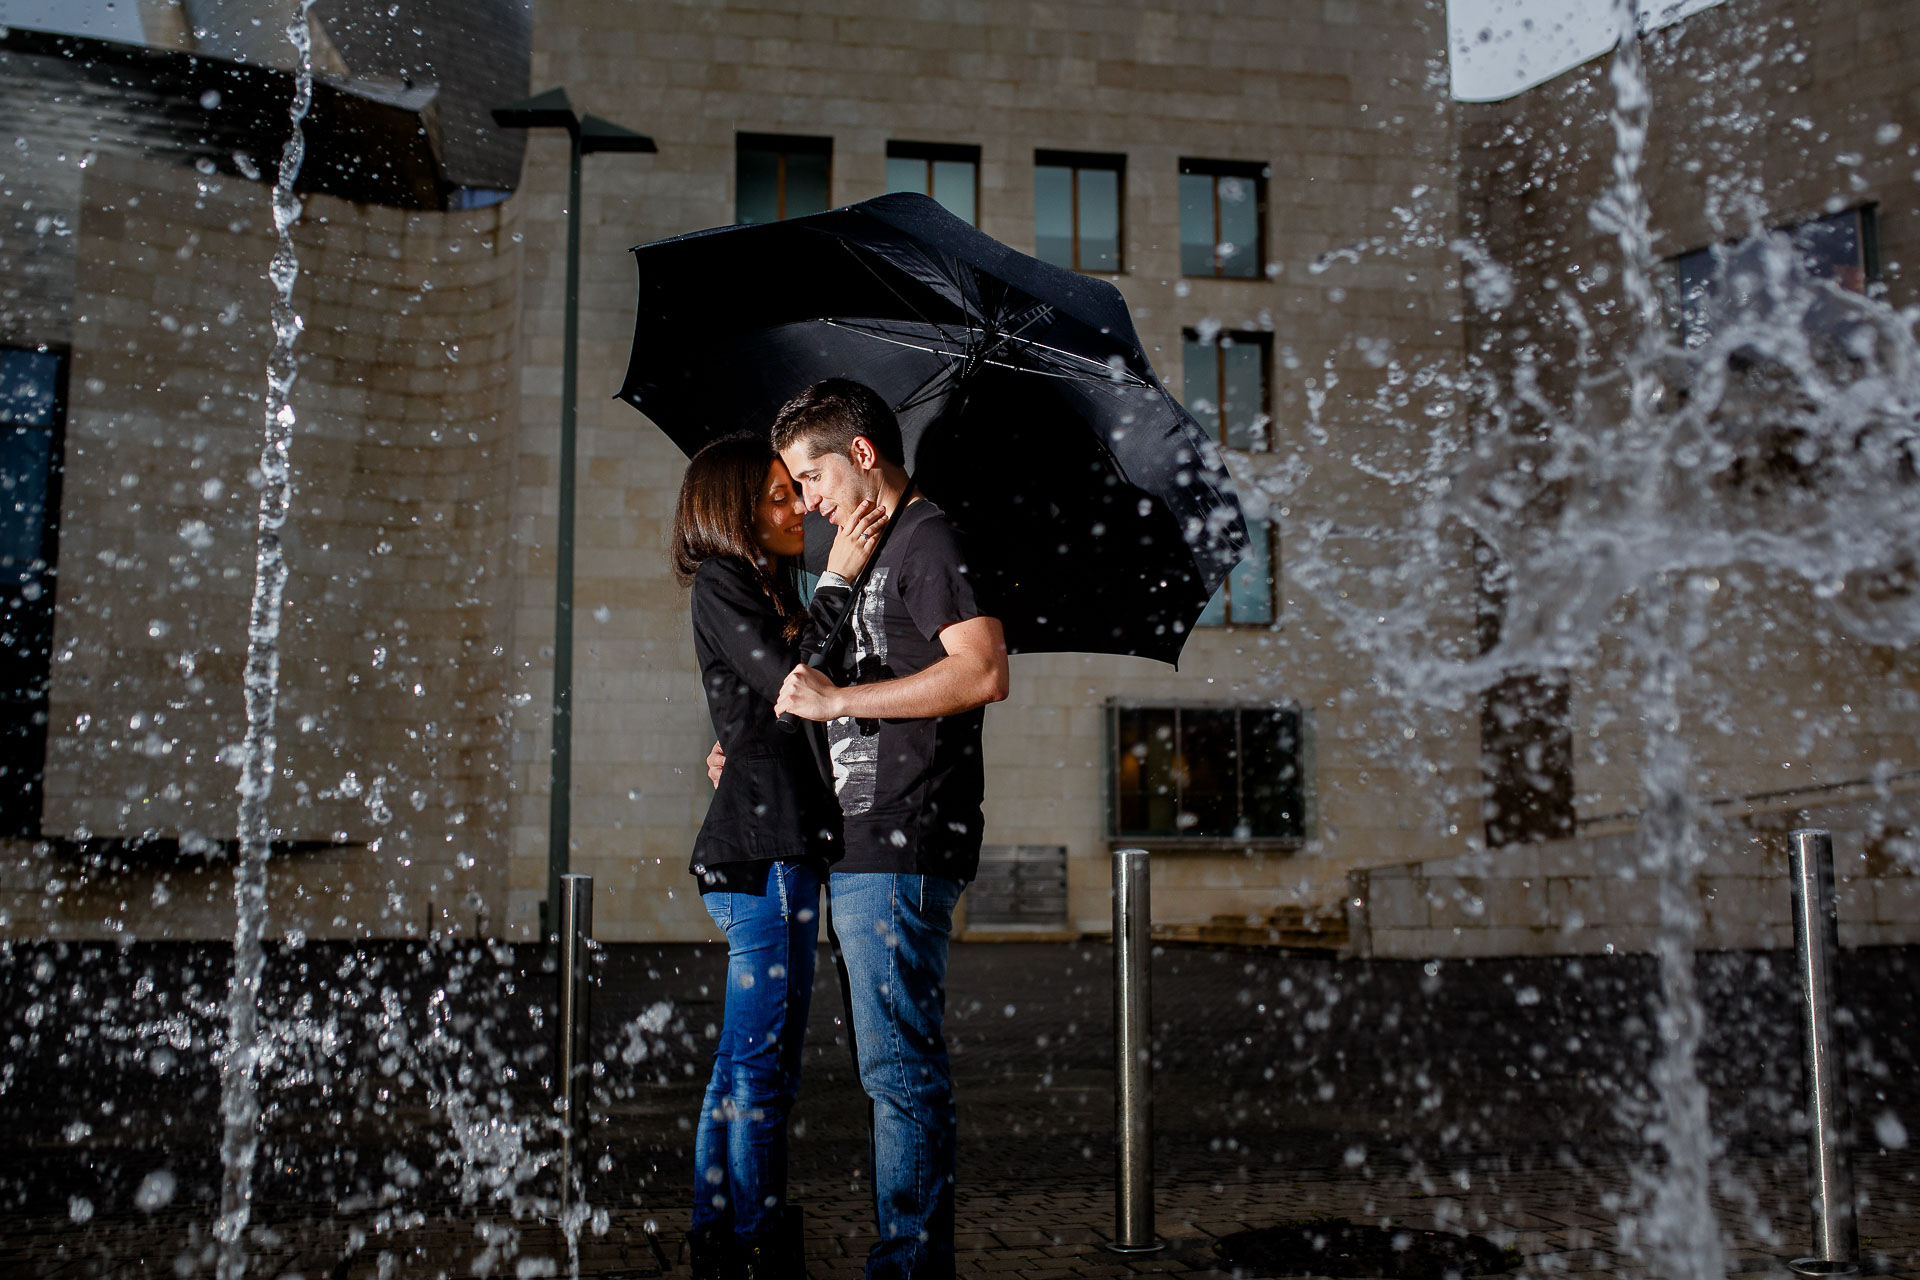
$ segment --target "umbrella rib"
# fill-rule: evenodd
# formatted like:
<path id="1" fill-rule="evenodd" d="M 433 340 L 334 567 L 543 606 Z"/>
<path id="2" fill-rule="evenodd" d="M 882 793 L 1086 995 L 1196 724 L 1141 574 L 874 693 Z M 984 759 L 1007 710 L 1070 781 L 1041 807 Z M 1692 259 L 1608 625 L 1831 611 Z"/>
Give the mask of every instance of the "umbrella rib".
<path id="1" fill-rule="evenodd" d="M 895 413 L 899 413 L 914 408 L 933 399 L 935 394 L 934 388 L 948 378 L 955 366 L 949 363 L 940 366 L 900 402 L 894 406 Z"/>
<path id="2" fill-rule="evenodd" d="M 1059 360 L 1047 359 L 1035 364 L 1022 364 L 985 355 L 972 357 L 979 362 L 1014 371 L 1078 381 L 1112 381 L 1112 367 L 1069 352 L 1021 339 L 1024 348 L 1064 358 Z M 947 350 L 910 341 L 857 323 L 829 319 L 822 321 L 829 326 L 846 329 L 891 344 L 936 355 L 953 361 L 964 361 L 970 358 L 969 352 Z M 1140 386 L 1149 385 L 1129 370 L 1123 370 L 1127 382 Z M 1087 367 L 1082 369 L 1066 364 L 1068 360 L 1081 362 Z M 1099 378 L 1091 380 L 1086 374 L 1098 369 Z"/>
<path id="3" fill-rule="evenodd" d="M 897 414 L 914 408 L 935 398 L 937 385 L 947 380 L 956 366 L 949 364 L 942 366 L 904 399 L 894 407 Z"/>
<path id="4" fill-rule="evenodd" d="M 1078 377 L 1091 373 L 1100 381 L 1121 381 L 1143 387 L 1150 384 L 1122 365 L 1123 378 L 1115 379 L 1113 366 L 1072 352 L 1012 334 L 995 334 L 991 343 L 964 343 L 934 322 L 925 322 L 940 332 L 941 337 L 962 350 L 945 350 L 891 334 L 871 323 L 828 318 L 821 322 L 829 326 L 845 329 L 900 346 L 958 360 L 973 359 L 999 367 L 1049 376 Z M 1016 341 L 1022 350 L 1037 354 L 1035 364 L 1023 364 L 995 358 L 992 353 Z"/>
<path id="5" fill-rule="evenodd" d="M 1125 376 L 1115 379 L 1113 365 L 1029 339 L 1019 338 L 1014 335 L 1006 335 L 1011 339 L 1020 343 L 1027 351 L 1043 353 L 1039 358 L 1062 371 L 1060 376 L 1077 376 L 1083 373 L 1095 373 L 1097 381 L 1121 381 L 1142 387 L 1151 385 L 1123 365 L 1118 370 Z M 1029 366 L 1007 366 L 1025 368 Z"/>
<path id="6" fill-rule="evenodd" d="M 1028 352 L 1048 353 L 1040 357 L 1043 363 L 1054 357 L 1051 362 L 1067 376 L 1071 376 L 1075 361 L 1096 372 L 1100 380 L 1125 382 L 1142 387 L 1150 385 L 1122 365 L 1119 370 L 1125 377 L 1114 379 L 1115 369 L 1113 365 L 1021 336 L 1024 331 L 1049 319 L 1055 314 L 1054 305 L 1039 302 L 1019 319 L 1018 327 L 1011 328 L 995 326 L 988 330 L 990 341 L 979 346 L 973 354 L 975 359 L 983 359 L 1012 342 L 1020 342 Z M 1041 371 L 1024 365 L 1018 367 L 1035 372 Z"/>
<path id="7" fill-rule="evenodd" d="M 850 242 L 840 238 L 838 242 L 851 258 L 856 262 L 922 322 L 934 328 L 950 341 L 954 340 L 945 327 L 928 316 L 890 281 L 875 269 L 872 263 L 854 250 Z"/>

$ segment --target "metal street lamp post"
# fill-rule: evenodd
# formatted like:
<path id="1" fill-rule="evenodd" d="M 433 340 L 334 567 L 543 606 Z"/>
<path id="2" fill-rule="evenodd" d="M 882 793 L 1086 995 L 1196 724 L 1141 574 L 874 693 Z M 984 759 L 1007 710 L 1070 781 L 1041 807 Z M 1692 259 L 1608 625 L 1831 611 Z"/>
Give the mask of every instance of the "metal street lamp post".
<path id="1" fill-rule="evenodd" d="M 558 922 L 557 904 L 561 903 L 561 878 L 569 871 L 576 426 L 581 157 L 588 152 L 655 153 L 657 149 L 652 139 L 590 114 L 575 114 L 564 88 L 557 88 L 492 111 L 496 124 L 503 128 L 565 128 L 570 140 L 564 317 L 563 371 L 556 550 L 556 587 L 550 766 L 550 817 L 548 890 L 541 909 L 541 936 L 552 936 Z"/>

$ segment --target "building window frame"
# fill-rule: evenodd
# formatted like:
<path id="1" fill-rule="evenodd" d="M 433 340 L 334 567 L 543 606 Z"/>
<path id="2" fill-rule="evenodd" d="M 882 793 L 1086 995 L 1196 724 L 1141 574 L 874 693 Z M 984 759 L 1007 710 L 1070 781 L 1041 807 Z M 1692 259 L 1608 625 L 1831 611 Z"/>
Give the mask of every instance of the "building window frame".
<path id="1" fill-rule="evenodd" d="M 1795 356 L 1768 343 L 1745 340 L 1749 324 L 1787 315 L 1797 327 L 1796 345 L 1826 377 L 1851 382 L 1878 343 L 1866 300 L 1883 296 L 1877 204 L 1867 201 L 1795 221 L 1786 221 L 1740 240 L 1716 243 L 1668 257 L 1658 273 L 1674 341 L 1696 357 L 1674 363 L 1664 376 L 1678 404 L 1693 396 L 1699 358 L 1719 363 L 1722 377 L 1702 420 L 1714 437 L 1710 473 L 1716 485 L 1757 494 L 1792 486 L 1814 494 L 1824 489 L 1824 475 L 1839 457 L 1833 450 L 1859 447 L 1808 435 L 1795 419 L 1806 406 Z M 1782 278 L 1782 256 L 1790 263 Z"/>
<path id="2" fill-rule="evenodd" d="M 1662 283 L 1669 323 L 1675 335 L 1688 349 L 1702 345 L 1711 337 L 1710 317 L 1705 313 L 1716 280 L 1722 276 L 1728 251 L 1740 245 L 1738 241 L 1721 241 L 1669 256 L 1663 263 Z M 1857 220 L 1855 230 L 1857 285 L 1828 274 L 1815 277 L 1862 296 L 1875 296 L 1882 279 L 1879 247 L 1878 204 L 1870 201 L 1831 212 L 1782 223 L 1769 229 L 1769 234 L 1783 235 L 1795 244 L 1805 266 L 1808 250 L 1803 241 L 1809 233 L 1851 217 Z"/>
<path id="3" fill-rule="evenodd" d="M 1268 410 L 1272 392 L 1272 335 L 1261 331 L 1222 331 L 1203 337 L 1197 329 L 1183 331 L 1183 398 L 1190 412 L 1205 428 L 1204 414 L 1210 412 L 1216 441 L 1224 448 L 1237 448 L 1233 423 L 1229 418 L 1228 367 L 1226 351 L 1244 346 L 1256 352 L 1259 388 L 1255 410 L 1244 432 L 1245 452 L 1265 451 L 1271 447 L 1271 416 Z M 1195 622 L 1195 628 L 1242 627 L 1270 627 L 1279 620 L 1277 531 L 1267 522 L 1249 519 L 1250 532 L 1266 555 L 1253 559 L 1254 571 L 1264 562 L 1266 574 L 1264 607 L 1255 610 L 1255 617 L 1235 618 L 1232 601 L 1249 565 L 1245 559 L 1235 568 Z M 1206 382 L 1205 397 L 1211 408 L 1194 408 L 1201 397 L 1195 392 L 1196 382 Z M 1209 367 L 1205 372 L 1194 367 L 1196 352 L 1205 352 Z"/>
<path id="4" fill-rule="evenodd" d="M 1234 849 L 1295 850 L 1304 847 L 1313 829 L 1312 802 L 1307 780 L 1310 775 L 1312 727 L 1308 712 L 1296 702 L 1260 703 L 1118 698 L 1108 700 L 1105 718 L 1105 825 L 1110 843 L 1185 850 Z M 1184 791 L 1194 772 L 1184 756 L 1185 737 L 1183 718 L 1198 715 L 1216 717 L 1223 712 L 1236 712 L 1233 760 L 1237 830 L 1227 833 L 1194 831 L 1199 822 L 1182 824 L 1181 818 L 1192 816 L 1186 808 Z M 1174 786 L 1174 828 L 1123 821 L 1125 756 L 1143 759 L 1139 743 L 1128 743 L 1127 715 L 1171 715 L 1170 736 L 1174 753 L 1169 774 Z M 1248 757 L 1247 716 L 1270 716 L 1292 740 L 1287 762 L 1293 776 L 1281 776 L 1284 828 L 1256 833 L 1247 823 Z"/>
<path id="5" fill-rule="evenodd" d="M 1239 448 L 1246 452 L 1264 452 L 1271 449 L 1273 362 L 1272 334 L 1257 330 L 1220 330 L 1206 337 L 1195 328 L 1185 328 L 1182 335 L 1182 367 L 1183 393 L 1188 391 L 1194 380 L 1190 362 L 1195 349 L 1211 352 L 1212 376 L 1209 387 L 1216 441 L 1224 448 Z M 1233 428 L 1226 411 L 1229 404 L 1227 351 L 1241 346 L 1252 347 L 1258 354 L 1258 403 L 1247 429 L 1247 443 L 1242 446 L 1232 444 Z M 1194 413 L 1192 396 L 1187 395 L 1182 398 L 1190 413 Z"/>
<path id="6" fill-rule="evenodd" d="M 1183 157 L 1178 160 L 1178 175 L 1182 182 L 1181 202 L 1182 234 L 1180 238 L 1182 277 L 1266 281 L 1266 250 L 1269 218 L 1268 188 L 1271 166 L 1265 162 Z M 1224 242 L 1221 207 L 1221 181 L 1247 181 L 1253 184 L 1255 226 L 1247 269 L 1228 270 L 1229 260 L 1220 255 L 1218 246 Z M 1207 177 L 1211 218 L 1209 269 L 1205 271 L 1191 269 L 1186 247 L 1187 184 L 1184 179 Z"/>
<path id="7" fill-rule="evenodd" d="M 1234 567 L 1194 623 L 1194 629 L 1270 629 L 1280 621 L 1278 556 L 1279 552 L 1278 531 L 1270 522 L 1247 516 L 1252 547 L 1259 546 L 1265 550 L 1265 616 L 1236 617 L 1233 605 L 1237 577 L 1248 569 L 1249 561 L 1244 558 Z"/>
<path id="8" fill-rule="evenodd" d="M 1034 155 L 1036 182 L 1036 240 L 1038 239 L 1039 213 L 1038 175 L 1040 170 L 1064 168 L 1069 171 L 1069 262 L 1054 264 L 1087 274 L 1122 275 L 1126 274 L 1127 206 L 1127 156 L 1123 153 L 1036 149 Z M 1112 267 L 1102 267 L 1087 261 L 1082 251 L 1083 227 L 1081 191 L 1082 172 L 1112 172 L 1115 186 L 1115 235 Z"/>
<path id="9" fill-rule="evenodd" d="M 742 216 L 742 196 L 746 181 L 745 165 L 749 154 L 768 154 L 774 157 L 774 221 L 784 221 L 790 216 L 802 216 L 832 208 L 832 181 L 833 137 L 822 135 L 776 134 L 740 131 L 735 134 L 735 152 L 736 164 L 734 202 L 736 222 L 745 223 L 756 221 Z M 820 156 L 824 161 L 822 209 L 790 214 L 788 210 L 790 160 L 793 156 Z"/>
<path id="10" fill-rule="evenodd" d="M 979 225 L 981 147 L 973 144 L 920 142 L 903 140 L 889 140 L 886 145 L 889 191 L 915 190 L 937 200 L 937 166 L 943 164 L 965 164 L 970 166 L 969 196 L 972 212 L 971 216 L 964 215 L 942 202 L 942 206 L 976 227 Z M 921 183 L 915 187 L 895 186 L 895 162 L 917 162 L 922 166 Z"/>
<path id="11" fill-rule="evenodd" d="M 0 573 L 21 579 L 17 589 L 11 581 L 0 586 L 7 593 L 0 601 L 9 629 L 8 666 L 14 670 L 2 695 L 7 706 L 4 744 L 0 742 L 0 789 L 8 797 L 0 807 L 0 835 L 38 836 L 43 811 L 49 692 L 58 579 L 59 545 L 71 363 L 71 349 L 59 344 L 0 343 L 0 350 L 50 357 L 54 362 L 43 421 L 22 421 L 0 396 L 0 431 L 45 430 L 47 437 L 40 547 L 24 568 L 0 555 Z M 16 630 L 22 619 L 31 619 L 37 633 L 26 642 L 35 652 L 26 652 Z M 27 573 L 36 577 L 29 594 Z"/>

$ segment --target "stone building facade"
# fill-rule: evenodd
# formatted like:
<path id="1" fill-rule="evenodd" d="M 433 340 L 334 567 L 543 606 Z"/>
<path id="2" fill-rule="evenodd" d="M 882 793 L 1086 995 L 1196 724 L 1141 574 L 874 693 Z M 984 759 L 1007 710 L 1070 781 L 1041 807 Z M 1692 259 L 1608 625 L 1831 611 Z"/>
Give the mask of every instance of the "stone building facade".
<path id="1" fill-rule="evenodd" d="M 558 132 L 529 135 L 517 178 L 483 107 L 563 84 L 576 107 L 653 136 L 658 154 L 587 156 L 583 187 L 571 866 L 595 876 L 597 933 L 610 941 L 711 936 L 684 864 L 709 793 L 701 762 L 710 741 L 682 594 L 665 569 L 666 525 L 685 459 L 613 396 L 631 348 L 633 244 L 732 221 L 750 204 L 743 152 L 793 147 L 837 206 L 884 192 L 913 159 L 971 162 L 976 224 L 1017 249 L 1038 249 L 1037 188 L 1074 166 L 1116 177 L 1118 285 L 1163 381 L 1196 404 L 1233 347 L 1258 353 L 1258 404 L 1226 441 L 1248 514 L 1274 539 L 1267 611 L 1195 630 L 1178 669 L 1134 658 L 1016 655 L 1012 698 L 987 713 L 989 872 L 968 893 L 964 937 L 1063 936 L 1108 928 L 1111 849 L 1153 848 L 1155 925 L 1169 938 L 1363 948 L 1394 955 L 1647 947 L 1652 886 L 1634 849 L 1638 721 L 1615 687 L 1636 670 L 1625 613 L 1604 626 L 1590 660 L 1461 692 L 1422 673 L 1470 665 L 1502 624 L 1481 541 L 1460 521 L 1421 522 L 1437 480 L 1493 431 L 1476 387 L 1512 384 L 1520 350 L 1534 351 L 1549 403 L 1574 399 L 1561 293 L 1570 269 L 1616 259 L 1586 217 L 1612 169 L 1603 65 L 1589 65 L 1504 104 L 1448 100 L 1443 0 L 1336 0 L 1301 6 L 955 0 L 906 10 L 865 0 L 766 0 L 692 7 L 653 0 L 557 0 L 489 14 L 512 58 L 489 63 L 443 12 L 400 44 L 380 39 L 382 5 L 316 5 L 333 108 L 387 121 L 383 153 L 402 157 L 376 197 L 352 184 L 354 146 L 321 151 L 297 236 L 303 320 L 274 866 L 273 928 L 315 935 L 534 934 L 545 889 L 567 154 Z M 232 930 L 227 860 L 252 526 L 271 223 L 257 157 L 278 151 L 269 111 L 215 148 L 156 143 L 152 107 L 94 90 L 135 123 L 92 147 L 10 91 L 22 156 L 5 167 L 3 342 L 66 360 L 56 633 L 49 653 L 39 825 L 5 842 L 1 935 L 220 937 Z M 1906 649 L 1839 638 L 1812 654 L 1746 627 L 1741 613 L 1701 664 L 1747 662 L 1762 674 L 1732 700 L 1708 692 L 1696 792 L 1728 852 L 1706 871 L 1710 944 L 1777 944 L 1775 827 L 1832 804 L 1874 925 L 1854 941 L 1912 940 L 1898 797 L 1914 758 Z M 1689 162 L 1750 177 L 1775 226 L 1846 200 L 1878 200 L 1882 286 L 1900 299 L 1910 104 L 1898 83 L 1893 0 L 1843 20 L 1785 0 L 1734 0 L 1645 43 L 1658 104 L 1736 92 L 1708 76 L 1746 39 L 1780 75 L 1742 81 L 1741 110 L 1814 123 L 1832 142 L 1786 154 L 1763 132 L 1729 165 L 1704 134 L 1655 131 L 1648 195 L 1675 252 L 1722 239 Z M 1285 712 L 1304 810 L 1295 834 L 1119 829 L 1124 733 L 1233 711 Z M 1263 187 L 1256 272 L 1212 268 L 1191 254 L 1192 177 Z M 153 58 L 183 58 L 235 6 L 143 3 Z M 43 41 L 13 32 L 0 70 L 20 84 L 63 73 Z M 1819 608 L 1789 576 L 1762 584 L 1770 617 L 1819 629 Z M 285 72 L 248 66 L 228 99 L 270 102 Z M 1757 725 L 1799 712 L 1795 738 L 1755 752 Z M 204 85 L 181 80 L 168 109 L 207 111 Z M 1204 770 L 1133 756 L 1182 788 Z M 1810 773 L 1815 792 L 1775 795 L 1778 772 Z M 1604 284 L 1591 296 L 1602 341 L 1613 340 Z"/>
<path id="2" fill-rule="evenodd" d="M 1064 892 L 1049 920 L 981 918 L 991 887 L 970 890 L 969 936 L 1100 931 L 1110 924 L 1111 848 L 1141 842 L 1156 848 L 1155 918 L 1199 928 L 1224 915 L 1249 936 L 1337 910 L 1347 868 L 1440 846 L 1465 852 L 1478 754 L 1470 723 L 1455 715 L 1420 724 L 1426 762 L 1459 799 L 1433 800 L 1445 788 L 1382 785 L 1400 766 L 1376 756 L 1375 716 L 1403 717 L 1367 694 L 1367 669 L 1286 586 L 1288 531 L 1394 495 L 1337 464 L 1297 499 L 1270 473 L 1313 414 L 1326 431 L 1392 432 L 1368 407 L 1395 372 L 1354 341 L 1357 334 L 1389 341 L 1402 368 L 1458 364 L 1458 267 L 1446 244 L 1455 216 L 1440 4 L 1397 2 L 1294 7 L 991 3 L 897 8 L 861 2 L 687 6 L 571 0 L 542 9 L 535 31 L 533 82 L 565 85 L 577 106 L 655 137 L 658 156 L 589 158 L 583 210 L 582 381 L 573 867 L 596 875 L 596 919 L 611 937 L 699 937 L 711 929 L 691 892 L 684 852 L 704 805 L 701 759 L 712 738 L 692 664 L 684 598 L 670 584 L 662 554 L 682 457 L 627 406 L 595 395 L 617 386 L 628 356 L 632 305 L 627 246 L 735 219 L 741 134 L 829 141 L 829 203 L 842 205 L 888 190 L 890 143 L 977 147 L 977 225 L 1017 249 L 1036 248 L 1035 175 L 1045 152 L 1092 155 L 1123 166 L 1119 285 L 1159 374 L 1180 394 L 1187 333 L 1252 332 L 1270 344 L 1271 450 L 1232 455 L 1250 511 L 1276 523 L 1281 548 L 1276 623 L 1197 629 L 1177 670 L 1145 660 L 1064 655 L 1015 656 L 1011 699 L 987 712 L 987 843 L 1005 849 L 1063 852 Z M 1115 839 L 1109 821 L 1114 770 L 1109 708 L 1118 702 L 1159 707 L 1285 704 L 1303 712 L 1310 816 L 1304 841 Z M 516 551 L 517 636 L 538 637 L 551 628 L 552 463 L 558 396 L 564 148 L 533 139 L 520 196 L 528 265 Z M 1257 279 L 1182 275 L 1180 171 L 1188 158 L 1247 163 L 1267 171 L 1267 231 Z M 534 642 L 517 648 L 526 701 L 514 719 L 513 919 L 528 920 L 545 883 L 547 659 Z M 1414 410 L 1448 419 L 1442 394 Z"/>
<path id="3" fill-rule="evenodd" d="M 1583 500 L 1540 490 L 1537 520 L 1557 538 L 1622 534 L 1615 546 L 1665 566 L 1674 609 L 1699 608 L 1676 707 L 1701 841 L 1686 857 L 1691 923 L 1705 947 L 1791 946 L 1786 837 L 1795 826 L 1827 827 L 1835 834 L 1841 937 L 1847 945 L 1910 943 L 1920 936 L 1920 729 L 1911 568 L 1911 469 L 1874 461 L 1876 447 L 1911 448 L 1912 410 L 1884 410 L 1906 396 L 1920 213 L 1913 191 L 1920 113 L 1907 70 L 1920 39 L 1912 4 L 1881 0 L 1838 8 L 1785 0 L 1730 0 L 1640 41 L 1650 105 L 1641 184 L 1652 230 L 1650 282 L 1663 293 L 1646 428 L 1667 443 L 1664 456 L 1636 479 L 1662 498 L 1643 538 Z M 1532 821 L 1533 841 L 1371 871 L 1355 880 L 1373 953 L 1406 956 L 1648 950 L 1660 926 L 1659 873 L 1640 836 L 1649 730 L 1643 695 L 1650 657 L 1640 617 L 1662 588 L 1609 608 L 1598 644 L 1564 669 L 1563 701 L 1509 699 L 1510 747 L 1551 761 L 1536 784 L 1562 798 L 1563 822 Z M 1629 385 L 1621 360 L 1642 338 L 1616 237 L 1591 211 L 1615 179 L 1617 91 L 1605 56 L 1504 102 L 1458 105 L 1463 232 L 1511 276 L 1497 289 L 1467 291 L 1464 331 L 1471 371 L 1508 390 L 1531 378 L 1533 396 L 1504 395 L 1473 424 L 1483 441 L 1586 437 L 1579 402 L 1621 418 Z M 1713 327 L 1756 326 L 1750 338 L 1717 345 Z M 1780 254 L 1770 259 L 1753 247 L 1755 234 L 1773 234 Z M 1820 350 L 1837 335 L 1856 347 L 1849 356 Z M 1826 254 L 1809 227 L 1845 241 Z"/>

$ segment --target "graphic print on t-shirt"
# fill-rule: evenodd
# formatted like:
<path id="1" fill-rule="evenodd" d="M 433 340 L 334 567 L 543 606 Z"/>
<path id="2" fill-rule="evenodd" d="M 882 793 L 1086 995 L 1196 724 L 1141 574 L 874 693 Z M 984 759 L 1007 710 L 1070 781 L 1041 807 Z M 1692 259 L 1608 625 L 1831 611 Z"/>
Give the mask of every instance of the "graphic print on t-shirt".
<path id="1" fill-rule="evenodd" d="M 875 800 L 879 742 L 877 727 L 871 720 L 864 725 L 850 716 L 829 721 L 827 729 L 835 788 L 844 815 L 857 817 L 870 811 Z M 884 596 L 889 568 L 876 566 L 856 602 L 852 619 L 854 669 L 858 683 L 886 677 L 888 649 L 884 617 Z"/>

